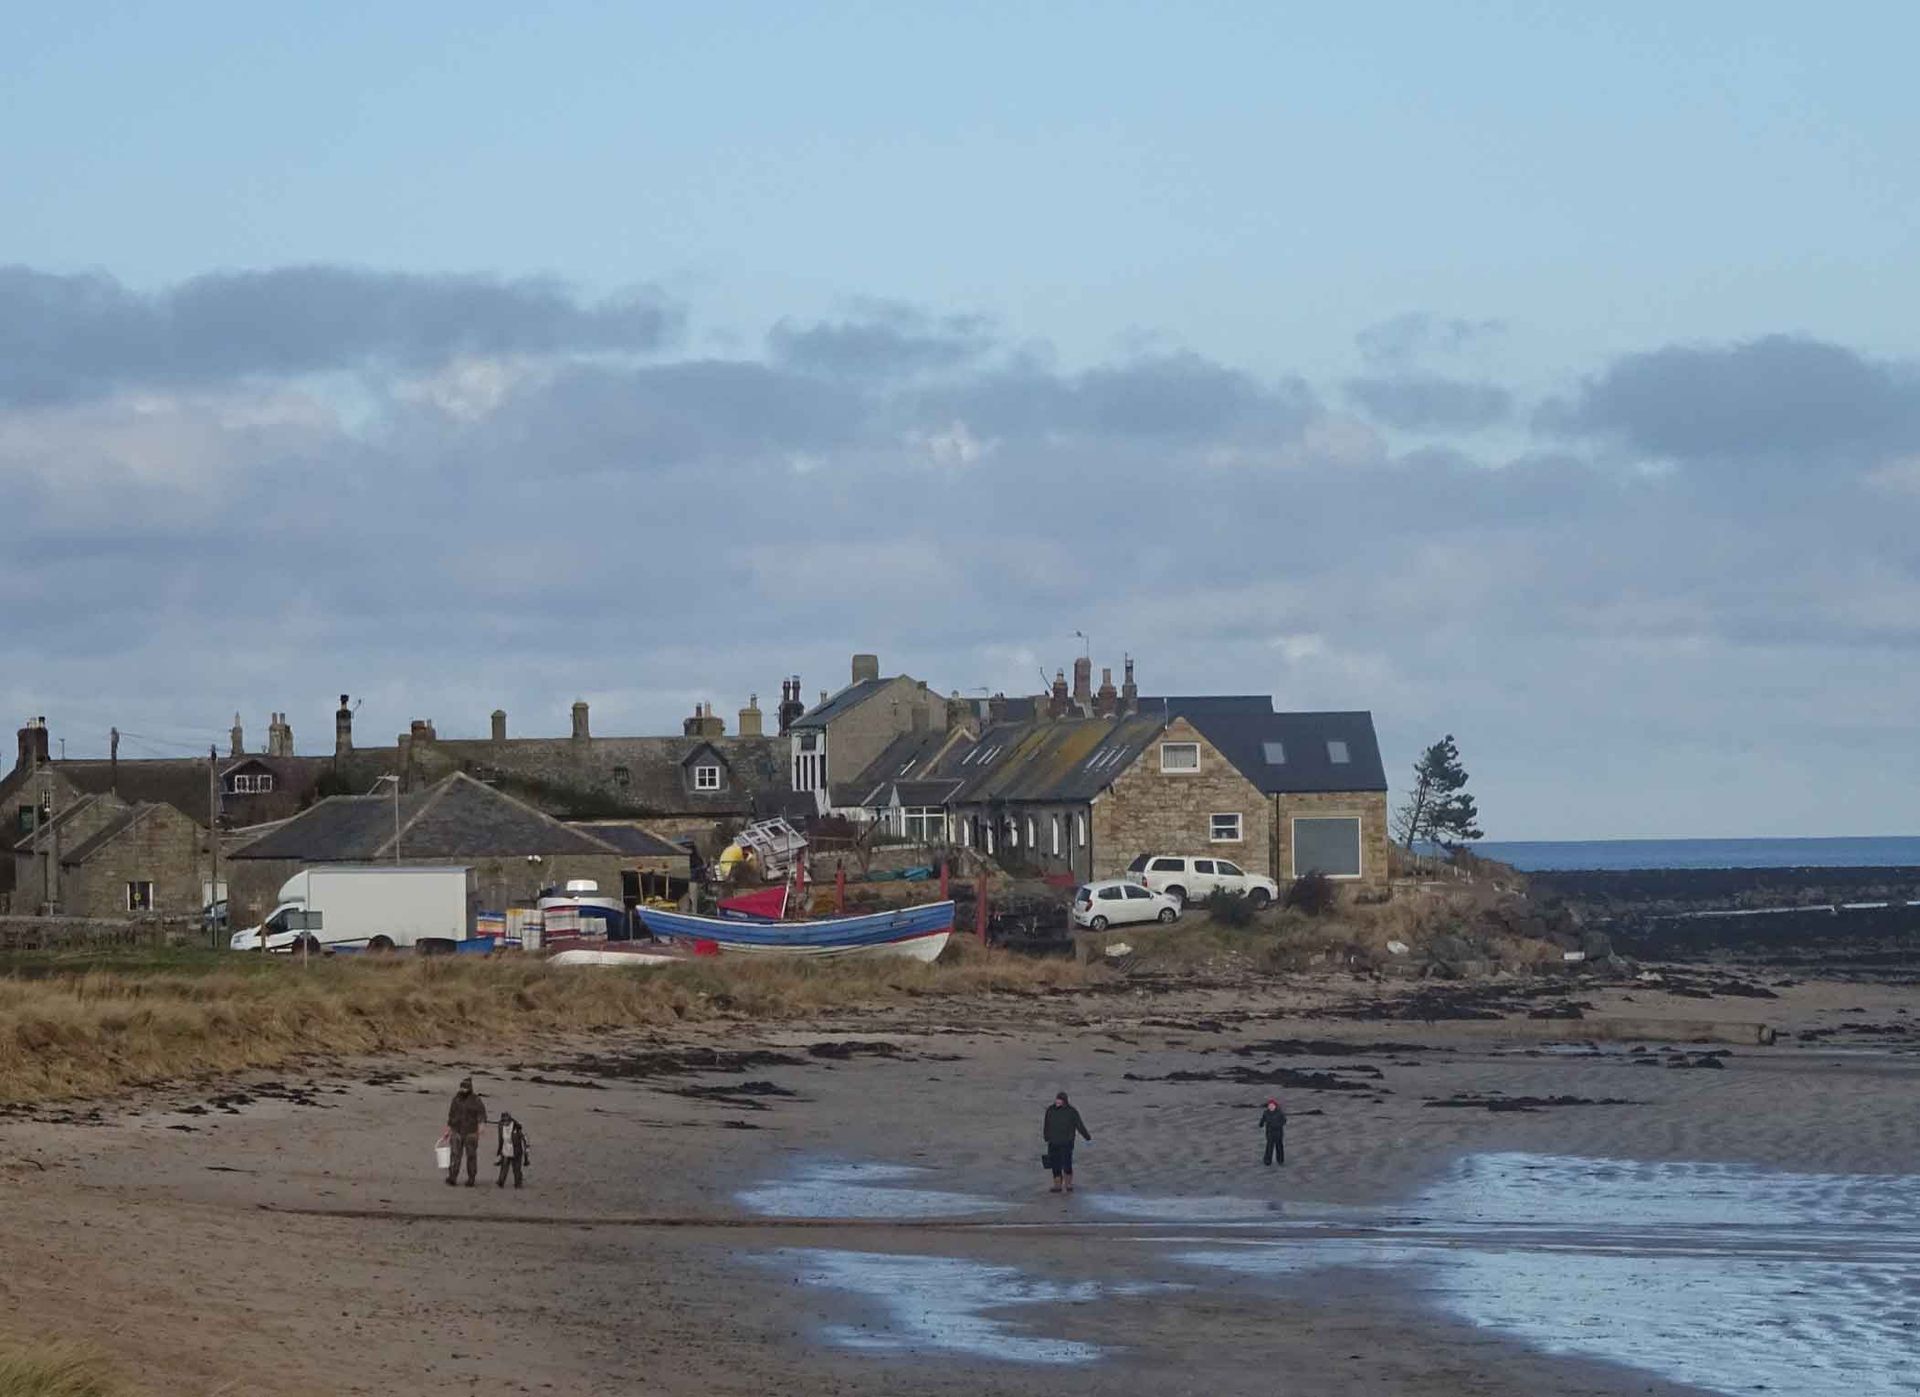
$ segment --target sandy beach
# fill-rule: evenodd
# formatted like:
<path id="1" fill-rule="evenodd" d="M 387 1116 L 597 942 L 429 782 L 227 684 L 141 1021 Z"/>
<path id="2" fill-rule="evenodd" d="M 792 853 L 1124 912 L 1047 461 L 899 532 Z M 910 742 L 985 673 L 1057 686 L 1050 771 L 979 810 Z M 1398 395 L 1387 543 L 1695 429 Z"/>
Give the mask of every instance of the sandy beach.
<path id="1" fill-rule="evenodd" d="M 0 1290 L 17 1331 L 94 1342 L 150 1393 L 1028 1392 L 1641 1393 L 1754 1390 L 1870 1394 L 1918 1391 L 1916 1231 L 1920 995 L 1901 985 L 1783 983 L 1769 999 L 1643 984 L 1547 989 L 1508 1003 L 1506 1022 L 1357 1019 L 1358 1005 L 1410 992 L 1332 978 L 1268 987 L 942 999 L 770 1028 L 745 1023 L 550 1042 L 489 1057 L 435 1052 L 148 1092 L 128 1104 L 21 1112 L 4 1124 L 9 1223 L 0 1239 Z M 430 1156 L 455 1081 L 471 1071 L 488 1102 L 525 1120 L 534 1146 L 526 1190 L 494 1187 L 488 1134 L 480 1188 L 446 1187 Z M 1774 1046 L 1585 1041 L 1582 1026 L 1623 1017 L 1770 1023 Z M 1095 1135 L 1079 1152 L 1079 1193 L 1054 1197 L 1039 1166 L 1041 1108 L 1064 1088 Z M 1255 1119 L 1270 1094 L 1290 1112 L 1287 1166 L 1262 1168 Z M 1551 1043 L 1524 1006 L 1572 1003 L 1584 1014 Z"/>

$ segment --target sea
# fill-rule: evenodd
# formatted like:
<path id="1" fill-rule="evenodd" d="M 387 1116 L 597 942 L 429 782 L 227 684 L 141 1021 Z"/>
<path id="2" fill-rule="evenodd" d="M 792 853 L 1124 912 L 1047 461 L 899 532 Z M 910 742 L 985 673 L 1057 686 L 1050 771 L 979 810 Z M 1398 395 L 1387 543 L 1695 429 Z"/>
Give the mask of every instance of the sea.
<path id="1" fill-rule="evenodd" d="M 1629 839 L 1566 841 L 1479 841 L 1471 847 L 1477 855 L 1513 865 L 1524 872 L 1664 869 L 1920 867 L 1920 836 L 1877 836 L 1865 837 L 1726 839 Z"/>

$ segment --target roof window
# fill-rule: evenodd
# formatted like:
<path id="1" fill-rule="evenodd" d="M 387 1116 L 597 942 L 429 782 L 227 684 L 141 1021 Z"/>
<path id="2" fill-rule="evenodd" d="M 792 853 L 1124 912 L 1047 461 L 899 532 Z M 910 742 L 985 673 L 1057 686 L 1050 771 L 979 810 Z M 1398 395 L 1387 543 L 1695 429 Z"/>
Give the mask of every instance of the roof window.
<path id="1" fill-rule="evenodd" d="M 1267 765 L 1282 765 L 1286 762 L 1284 743 L 1276 741 L 1263 742 L 1264 756 Z"/>
<path id="2" fill-rule="evenodd" d="M 1336 764 L 1348 764 L 1350 760 L 1348 744 L 1344 741 L 1330 739 L 1327 743 L 1328 756 L 1331 763 Z"/>

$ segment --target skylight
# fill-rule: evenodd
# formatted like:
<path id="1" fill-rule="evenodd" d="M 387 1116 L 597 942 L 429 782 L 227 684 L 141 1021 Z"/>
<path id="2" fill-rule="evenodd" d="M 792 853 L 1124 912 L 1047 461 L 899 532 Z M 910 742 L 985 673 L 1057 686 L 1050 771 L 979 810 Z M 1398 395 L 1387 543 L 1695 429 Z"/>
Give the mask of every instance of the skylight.
<path id="1" fill-rule="evenodd" d="M 1350 759 L 1348 744 L 1340 740 L 1328 740 L 1327 745 L 1329 759 L 1334 764 L 1348 764 Z"/>
<path id="2" fill-rule="evenodd" d="M 1276 740 L 1263 743 L 1265 762 L 1270 765 L 1282 765 L 1286 762 L 1284 744 Z"/>

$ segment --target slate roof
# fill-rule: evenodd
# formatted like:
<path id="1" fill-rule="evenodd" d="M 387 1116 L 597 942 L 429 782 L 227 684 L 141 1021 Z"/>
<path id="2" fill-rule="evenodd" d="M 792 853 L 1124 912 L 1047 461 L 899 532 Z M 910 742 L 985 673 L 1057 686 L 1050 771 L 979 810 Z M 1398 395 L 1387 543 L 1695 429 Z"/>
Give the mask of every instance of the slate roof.
<path id="1" fill-rule="evenodd" d="M 886 803 L 886 791 L 892 782 L 922 776 L 944 747 L 959 736 L 948 731 L 905 732 L 894 738 L 869 765 L 854 779 L 831 783 L 831 800 L 836 807 L 868 806 Z"/>
<path id="2" fill-rule="evenodd" d="M 457 859 L 569 854 L 603 855 L 621 852 L 605 840 L 565 824 L 460 772 L 399 799 L 400 857 Z M 390 795 L 331 797 L 231 853 L 234 859 L 285 859 L 311 863 L 374 862 L 393 857 L 395 808 Z"/>
<path id="3" fill-rule="evenodd" d="M 450 770 L 463 770 L 558 815 L 604 816 L 610 803 L 624 813 L 658 817 L 691 815 L 718 819 L 755 813 L 770 799 L 791 790 L 785 738 L 724 736 L 715 738 L 682 736 L 589 738 L 584 745 L 570 738 L 512 739 L 499 745 L 487 739 L 438 739 L 415 748 L 414 768 L 430 776 Z M 690 759 L 704 748 L 717 755 L 724 770 L 723 790 L 693 790 Z M 624 784 L 615 775 L 624 768 Z"/>
<path id="4" fill-rule="evenodd" d="M 1264 793 L 1385 791 L 1387 783 L 1371 714 L 1366 711 L 1274 713 L 1262 714 L 1203 710 L 1185 715 L 1195 728 Z M 1348 759 L 1344 764 L 1332 761 L 1330 743 L 1344 743 Z M 1267 744 L 1277 744 L 1280 763 L 1268 761 Z"/>
<path id="5" fill-rule="evenodd" d="M 575 827 L 608 844 L 620 852 L 643 857 L 686 857 L 687 850 L 635 825 L 611 822 L 576 822 Z"/>
<path id="6" fill-rule="evenodd" d="M 825 728 L 830 722 L 857 707 L 892 682 L 888 677 L 858 681 L 851 684 L 793 721 L 790 729 L 806 729 Z"/>
<path id="7" fill-rule="evenodd" d="M 1003 802 L 1081 802 L 1091 799 L 1137 761 L 1165 730 L 1161 713 L 1144 713 L 1121 719 L 1062 719 L 987 728 L 976 744 L 949 751 L 926 776 L 959 782 L 943 802 L 952 805 Z M 1174 717 L 1183 717 L 1257 788 L 1265 794 L 1386 790 L 1386 782 L 1370 712 L 1276 713 L 1267 698 L 1226 697 L 1217 702 L 1174 699 L 1167 705 Z M 1345 742 L 1349 760 L 1335 764 L 1328 743 Z M 1267 760 L 1269 743 L 1278 745 L 1279 763 Z"/>

